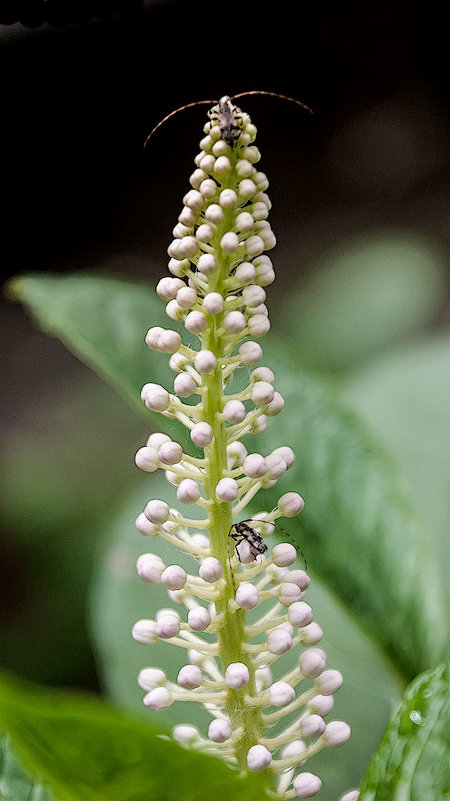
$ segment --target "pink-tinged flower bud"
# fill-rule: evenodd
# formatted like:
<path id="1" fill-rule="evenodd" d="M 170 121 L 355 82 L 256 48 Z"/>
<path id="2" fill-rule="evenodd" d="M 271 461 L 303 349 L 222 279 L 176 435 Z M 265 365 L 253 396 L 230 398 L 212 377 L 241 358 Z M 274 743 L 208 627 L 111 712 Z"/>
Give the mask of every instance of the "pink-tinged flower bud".
<path id="1" fill-rule="evenodd" d="M 158 344 L 159 346 L 159 350 L 164 353 L 174 354 L 179 348 L 181 344 L 181 339 L 180 335 L 176 332 L 172 330 L 166 330 L 162 332 L 159 338 Z"/>
<path id="2" fill-rule="evenodd" d="M 293 603 L 289 606 L 288 613 L 288 619 L 291 624 L 297 628 L 301 628 L 310 624 L 313 618 L 313 612 L 311 607 L 306 603 L 302 601 L 298 601 Z"/>
<path id="3" fill-rule="evenodd" d="M 227 447 L 227 457 L 229 461 L 229 466 L 231 467 L 243 464 L 244 461 L 247 455 L 247 450 L 241 441 L 235 441 L 237 442 L 230 443 Z"/>
<path id="4" fill-rule="evenodd" d="M 332 695 L 327 695 L 327 696 L 318 694 L 307 703 L 307 708 L 309 712 L 320 715 L 322 717 L 326 716 L 330 712 L 334 705 L 334 699 Z"/>
<path id="5" fill-rule="evenodd" d="M 161 558 L 154 554 L 147 553 L 142 555 L 138 558 L 136 566 L 139 577 L 148 583 L 152 584 L 156 584 L 160 583 L 161 575 L 165 568 L 165 564 Z"/>
<path id="6" fill-rule="evenodd" d="M 273 398 L 274 394 L 274 390 L 272 384 L 266 381 L 256 381 L 253 385 L 251 389 L 251 399 L 255 405 L 261 405 L 269 403 Z"/>
<path id="7" fill-rule="evenodd" d="M 141 688 L 147 691 L 150 691 L 158 686 L 163 686 L 166 684 L 167 678 L 163 670 L 156 668 L 144 668 L 139 672 L 138 679 L 138 683 Z"/>
<path id="8" fill-rule="evenodd" d="M 179 565 L 176 564 L 170 565 L 161 573 L 160 581 L 168 590 L 179 590 L 183 588 L 187 580 L 187 575 L 185 570 Z"/>
<path id="9" fill-rule="evenodd" d="M 301 739 L 297 739 L 292 741 L 282 749 L 281 756 L 282 759 L 295 758 L 302 754 L 306 749 L 306 745 Z"/>
<path id="10" fill-rule="evenodd" d="M 197 300 L 197 295 L 196 290 L 192 287 L 186 286 L 182 286 L 177 293 L 176 298 L 177 303 L 181 308 L 186 309 L 190 308 L 196 304 Z"/>
<path id="11" fill-rule="evenodd" d="M 177 678 L 177 683 L 185 689 L 193 689 L 197 688 L 202 684 L 203 676 L 199 667 L 191 664 L 182 667 L 179 672 Z"/>
<path id="12" fill-rule="evenodd" d="M 341 797 L 339 801 L 358 801 L 358 800 L 360 796 L 360 791 L 358 790 L 354 790 L 345 794 Z"/>
<path id="13" fill-rule="evenodd" d="M 207 350 L 200 350 L 197 354 L 194 360 L 194 364 L 196 369 L 199 373 L 204 374 L 211 372 L 216 368 L 217 364 L 217 360 L 215 356 L 211 351 Z"/>
<path id="14" fill-rule="evenodd" d="M 295 453 L 290 447 L 286 446 L 281 446 L 273 451 L 272 454 L 273 455 L 281 456 L 286 464 L 287 468 L 289 468 L 294 464 L 295 460 Z"/>
<path id="15" fill-rule="evenodd" d="M 145 508 L 144 513 L 148 520 L 153 523 L 158 524 L 164 523 L 169 517 L 169 506 L 165 501 L 153 499 L 148 502 Z"/>
<path id="16" fill-rule="evenodd" d="M 316 644 L 322 639 L 323 635 L 323 631 L 319 625 L 314 621 L 301 629 L 301 640 L 304 646 L 311 646 Z"/>
<path id="17" fill-rule="evenodd" d="M 161 279 L 158 283 L 156 289 L 157 294 L 163 299 L 166 300 L 174 299 L 179 289 L 185 286 L 184 281 L 179 278 L 171 278 L 170 276 L 166 276 Z"/>
<path id="18" fill-rule="evenodd" d="M 295 699 L 295 691 L 293 687 L 286 682 L 282 681 L 278 681 L 271 686 L 269 691 L 271 704 L 279 708 L 285 707 Z"/>
<path id="19" fill-rule="evenodd" d="M 147 472 L 154 472 L 159 466 L 159 460 L 158 451 L 151 447 L 146 446 L 139 449 L 135 456 L 135 464 L 141 469 Z"/>
<path id="20" fill-rule="evenodd" d="M 264 666 L 255 670 L 255 679 L 257 692 L 260 693 L 264 690 L 270 687 L 273 682 L 273 678 L 271 670 L 268 666 Z"/>
<path id="21" fill-rule="evenodd" d="M 132 637 L 138 642 L 144 644 L 154 644 L 159 640 L 156 631 L 156 624 L 154 620 L 142 619 L 135 623 L 132 630 Z"/>
<path id="22" fill-rule="evenodd" d="M 286 567 L 291 565 L 295 560 L 297 556 L 297 552 L 294 546 L 288 543 L 282 543 L 275 546 L 272 550 L 272 559 L 273 563 L 280 567 Z"/>
<path id="23" fill-rule="evenodd" d="M 135 524 L 137 529 L 143 536 L 150 537 L 156 536 L 159 532 L 158 525 L 150 522 L 142 512 L 136 519 Z"/>
<path id="24" fill-rule="evenodd" d="M 269 750 L 264 745 L 255 745 L 250 748 L 247 755 L 247 765 L 250 771 L 263 771 L 269 766 L 272 760 L 272 756 Z"/>
<path id="25" fill-rule="evenodd" d="M 263 414 L 256 418 L 250 431 L 251 434 L 259 434 L 266 430 L 267 424 L 267 417 Z"/>
<path id="26" fill-rule="evenodd" d="M 217 270 L 217 262 L 213 254 L 205 254 L 200 255 L 197 265 L 197 270 L 202 274 L 206 276 L 210 275 Z"/>
<path id="27" fill-rule="evenodd" d="M 162 386 L 150 383 L 148 383 L 142 388 L 141 397 L 146 407 L 152 411 L 163 411 L 167 409 L 170 402 L 170 398 L 169 394 Z"/>
<path id="28" fill-rule="evenodd" d="M 213 430 L 210 424 L 205 422 L 200 422 L 195 424 L 191 430 L 190 435 L 192 441 L 198 446 L 203 448 L 210 444 L 213 438 Z"/>
<path id="29" fill-rule="evenodd" d="M 258 343 L 251 341 L 247 341 L 240 346 L 239 351 L 239 356 L 242 363 L 246 366 L 250 366 L 257 363 L 262 358 L 263 352 L 261 347 Z"/>
<path id="30" fill-rule="evenodd" d="M 209 550 L 210 544 L 209 538 L 200 532 L 195 532 L 191 537 L 191 543 L 203 549 Z"/>
<path id="31" fill-rule="evenodd" d="M 224 419 L 228 422 L 232 424 L 240 423 L 244 420 L 246 413 L 245 406 L 241 401 L 237 400 L 231 400 L 226 402 L 223 408 L 223 413 Z"/>
<path id="32" fill-rule="evenodd" d="M 164 330 L 163 328 L 158 326 L 150 328 L 146 334 L 145 341 L 149 348 L 153 350 L 159 350 L 159 341 L 160 337 Z M 169 281 L 178 279 L 166 279 Z"/>
<path id="33" fill-rule="evenodd" d="M 220 743 L 224 742 L 230 738 L 232 731 L 230 721 L 218 718 L 213 720 L 209 726 L 208 731 L 208 736 L 211 741 Z"/>
<path id="34" fill-rule="evenodd" d="M 192 333 L 197 334 L 201 332 L 206 328 L 207 322 L 205 315 L 200 311 L 191 311 L 186 317 L 184 323 L 186 330 Z"/>
<path id="35" fill-rule="evenodd" d="M 328 747 L 339 747 L 347 742 L 351 735 L 351 728 L 346 722 L 340 721 L 331 721 L 326 727 L 324 736 Z"/>
<path id="36" fill-rule="evenodd" d="M 239 662 L 228 664 L 225 673 L 225 684 L 232 689 L 239 690 L 249 682 L 249 671 L 246 665 Z"/>
<path id="37" fill-rule="evenodd" d="M 255 278 L 256 273 L 255 268 L 252 263 L 247 261 L 241 263 L 236 269 L 234 276 L 236 281 L 239 285 L 243 285 L 251 283 Z M 247 230 L 250 230 L 253 225 L 253 217 L 250 228 Z M 252 215 L 247 215 L 250 217 Z"/>
<path id="38" fill-rule="evenodd" d="M 259 366 L 252 371 L 250 377 L 252 382 L 263 381 L 267 382 L 273 385 L 275 380 L 275 376 L 272 370 L 265 366 Z M 275 453 L 279 450 L 284 450 L 281 448 L 275 450 L 273 453 Z"/>
<path id="39" fill-rule="evenodd" d="M 183 479 L 178 486 L 177 491 L 177 497 L 179 501 L 185 504 L 190 504 L 194 503 L 199 500 L 201 494 L 199 486 L 195 480 L 191 479 Z"/>
<path id="40" fill-rule="evenodd" d="M 190 627 L 193 631 L 203 631 L 209 627 L 211 621 L 211 617 L 209 611 L 204 607 L 199 606 L 189 611 L 187 619 Z"/>
<path id="41" fill-rule="evenodd" d="M 153 432 L 149 437 L 147 441 L 147 445 L 154 448 L 158 451 L 162 444 L 166 442 L 170 442 L 171 438 L 167 435 L 161 432 Z"/>
<path id="42" fill-rule="evenodd" d="M 267 469 L 265 481 L 276 481 L 287 471 L 287 466 L 284 460 L 279 455 L 269 454 L 266 458 L 266 463 Z"/>
<path id="43" fill-rule="evenodd" d="M 283 604 L 290 607 L 293 603 L 299 602 L 302 594 L 301 591 L 297 585 L 292 583 L 286 582 L 282 582 L 279 587 L 278 594 L 278 600 Z"/>
<path id="44" fill-rule="evenodd" d="M 234 479 L 230 478 L 221 478 L 216 486 L 215 494 L 218 500 L 229 503 L 237 499 L 238 495 L 239 488 L 237 483 Z"/>
<path id="45" fill-rule="evenodd" d="M 174 378 L 174 391 L 179 397 L 183 398 L 190 397 L 197 388 L 197 384 L 194 378 L 189 373 L 185 372 L 181 372 Z"/>
<path id="46" fill-rule="evenodd" d="M 262 314 L 255 314 L 249 318 L 248 323 L 248 329 L 251 336 L 260 337 L 265 335 L 270 329 L 270 323 L 269 318 Z"/>
<path id="47" fill-rule="evenodd" d="M 298 585 L 303 592 L 309 587 L 311 581 L 309 575 L 305 571 L 300 569 L 289 571 L 289 581 Z"/>
<path id="48" fill-rule="evenodd" d="M 271 402 L 265 406 L 265 413 L 269 416 L 275 416 L 283 410 L 285 403 L 283 396 L 278 391 L 274 391 L 274 396 Z"/>
<path id="49" fill-rule="evenodd" d="M 231 311 L 225 314 L 223 320 L 223 326 L 227 332 L 233 334 L 242 332 L 246 326 L 246 320 L 244 315 L 242 312 L 235 310 L 237 311 Z"/>
<path id="50" fill-rule="evenodd" d="M 338 689 L 339 689 L 343 682 L 342 674 L 337 670 L 328 669 L 324 671 L 316 680 L 316 686 L 319 693 L 325 695 L 333 694 Z"/>
<path id="51" fill-rule="evenodd" d="M 255 307 L 259 305 L 265 301 L 266 297 L 266 293 L 264 289 L 258 285 L 251 285 L 245 287 L 242 293 L 242 297 L 245 305 L 251 308 Z"/>
<path id="52" fill-rule="evenodd" d="M 294 789 L 297 794 L 297 797 L 302 798 L 309 798 L 315 796 L 322 789 L 322 782 L 319 777 L 311 773 L 304 772 L 297 775 L 294 779 L 293 783 Z"/>
<path id="53" fill-rule="evenodd" d="M 215 315 L 219 313 L 223 310 L 224 301 L 222 295 L 216 292 L 211 292 L 206 295 L 203 300 L 203 307 L 204 311 L 211 315 Z"/>
<path id="54" fill-rule="evenodd" d="M 223 576 L 223 569 L 219 561 L 214 557 L 206 557 L 202 562 L 199 569 L 199 574 L 201 578 L 208 582 L 212 583 L 216 581 Z"/>
<path id="55" fill-rule="evenodd" d="M 162 639 L 168 639 L 179 634 L 180 628 L 180 619 L 176 612 L 171 610 L 167 610 L 162 614 L 158 613 L 156 623 L 156 634 Z"/>
<path id="56" fill-rule="evenodd" d="M 160 460 L 163 464 L 167 464 L 171 465 L 179 463 L 183 455 L 182 448 L 180 444 L 173 441 L 163 443 L 159 451 L 159 456 Z"/>
<path id="57" fill-rule="evenodd" d="M 182 725 L 175 726 L 172 731 L 172 736 L 175 741 L 181 744 L 188 744 L 193 742 L 199 739 L 200 735 L 198 731 L 194 726 L 186 725 L 180 724 Z"/>
<path id="58" fill-rule="evenodd" d="M 237 604 L 243 609 L 248 610 L 255 608 L 259 602 L 259 593 L 257 587 L 249 582 L 241 582 L 236 591 L 236 596 L 235 596 Z"/>
<path id="59" fill-rule="evenodd" d="M 280 655 L 288 651 L 292 646 L 292 636 L 285 630 L 281 628 L 275 628 L 269 632 L 267 640 L 267 647 L 270 652 L 274 654 Z"/>
<path id="60" fill-rule="evenodd" d="M 245 459 L 243 465 L 243 471 L 246 476 L 253 478 L 259 478 L 266 474 L 266 463 L 265 459 L 261 455 L 257 453 L 253 453 L 248 455 Z"/>
<path id="61" fill-rule="evenodd" d="M 298 493 L 292 492 L 288 492 L 281 497 L 278 502 L 278 508 L 281 514 L 286 517 L 293 517 L 300 513 L 303 509 L 305 504 L 303 498 Z"/>
<path id="62" fill-rule="evenodd" d="M 163 687 L 157 687 L 149 692 L 143 699 L 144 704 L 149 708 L 155 711 L 160 711 L 169 707 L 173 703 L 173 699 L 167 688 Z"/>
<path id="63" fill-rule="evenodd" d="M 311 714 L 302 719 L 301 726 L 301 730 L 302 736 L 309 738 L 317 737 L 321 735 L 325 730 L 326 726 L 325 722 L 321 716 L 315 714 Z"/>

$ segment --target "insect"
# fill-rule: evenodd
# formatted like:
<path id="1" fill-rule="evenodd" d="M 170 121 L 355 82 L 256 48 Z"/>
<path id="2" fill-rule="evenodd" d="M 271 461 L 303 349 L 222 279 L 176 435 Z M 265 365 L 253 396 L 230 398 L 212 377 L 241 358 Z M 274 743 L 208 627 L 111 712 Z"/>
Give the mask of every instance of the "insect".
<path id="1" fill-rule="evenodd" d="M 297 99 L 279 93 L 263 90 L 252 90 L 239 93 L 231 97 L 225 96 L 218 100 L 201 100 L 192 102 L 175 109 L 163 118 L 152 130 L 147 137 L 144 143 L 145 148 L 153 135 L 166 121 L 179 112 L 202 104 L 206 104 L 215 106 L 208 113 L 209 118 L 216 121 L 220 128 L 222 137 L 231 147 L 238 139 L 241 132 L 241 127 L 239 124 L 242 120 L 238 108 L 232 104 L 232 100 L 245 96 L 252 95 L 265 95 L 282 99 L 300 106 L 311 114 L 314 112 L 306 105 Z"/>
<path id="2" fill-rule="evenodd" d="M 231 558 L 229 546 L 231 538 L 235 543 L 235 548 L 239 561 L 243 561 L 237 547 L 244 541 L 248 543 L 249 558 L 245 561 L 251 562 L 256 560 L 258 556 L 264 554 L 268 548 L 261 534 L 247 523 L 253 522 L 261 524 L 266 521 L 255 518 L 248 518 L 232 525 L 228 534 L 228 556 L 231 570 Z M 305 557 L 303 553 L 289 534 L 279 525 L 271 521 L 269 525 L 274 526 L 284 533 L 298 552 L 302 556 L 305 566 L 307 570 L 307 565 Z"/>

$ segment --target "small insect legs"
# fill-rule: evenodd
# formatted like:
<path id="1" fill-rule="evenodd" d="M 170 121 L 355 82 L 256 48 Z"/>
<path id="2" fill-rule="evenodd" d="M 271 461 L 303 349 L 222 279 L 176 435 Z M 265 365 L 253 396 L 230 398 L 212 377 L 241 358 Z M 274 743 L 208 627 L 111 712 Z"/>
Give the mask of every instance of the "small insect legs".
<path id="1" fill-rule="evenodd" d="M 175 109 L 158 122 L 147 137 L 144 143 L 145 148 L 153 135 L 166 121 L 179 112 L 192 107 L 203 104 L 213 105 L 214 107 L 207 115 L 218 124 L 220 128 L 222 137 L 231 147 L 238 139 L 241 132 L 241 118 L 237 108 L 231 101 L 241 97 L 252 95 L 264 95 L 282 99 L 295 104 L 312 114 L 313 112 L 307 105 L 296 99 L 279 93 L 263 90 L 252 90 L 239 93 L 231 97 L 225 96 L 218 100 L 201 100 L 192 102 Z"/>

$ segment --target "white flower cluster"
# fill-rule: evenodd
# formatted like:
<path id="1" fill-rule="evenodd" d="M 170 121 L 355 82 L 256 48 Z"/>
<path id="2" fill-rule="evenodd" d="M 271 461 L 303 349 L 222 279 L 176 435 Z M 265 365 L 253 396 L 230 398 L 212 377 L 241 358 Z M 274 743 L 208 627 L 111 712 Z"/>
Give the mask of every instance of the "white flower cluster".
<path id="1" fill-rule="evenodd" d="M 150 382 L 143 387 L 141 398 L 148 409 L 178 420 L 188 428 L 191 440 L 204 454 L 192 456 L 166 434 L 153 433 L 136 455 L 136 464 L 147 473 L 162 468 L 180 503 L 200 508 L 196 520 L 161 500 L 150 500 L 135 524 L 144 537 L 160 536 L 194 558 L 191 574 L 178 564 L 167 564 L 151 551 L 138 557 L 137 574 L 149 584 L 163 584 L 176 608 L 161 609 L 154 618 L 137 621 L 132 636 L 144 645 L 163 640 L 186 651 L 187 659 L 174 682 L 155 666 L 142 669 L 138 682 L 146 692 L 144 703 L 153 710 L 164 710 L 176 701 L 199 701 L 212 717 L 206 736 L 190 725 L 177 725 L 172 734 L 178 742 L 218 755 L 251 771 L 268 771 L 268 788 L 283 798 L 312 798 L 321 788 L 321 778 L 301 769 L 308 758 L 324 748 L 345 744 L 351 732 L 346 722 L 323 720 L 333 707 L 333 694 L 343 682 L 339 671 L 327 668 L 325 652 L 318 645 L 323 633 L 304 597 L 311 580 L 305 570 L 294 567 L 298 551 L 291 543 L 279 543 L 269 551 L 263 538 L 274 532 L 276 518 L 297 516 L 305 504 L 298 492 L 283 493 L 275 508 L 240 523 L 233 523 L 260 489 L 274 486 L 296 459 L 291 448 L 283 445 L 267 455 L 249 453 L 240 438 L 265 430 L 267 418 L 282 411 L 284 399 L 274 388 L 274 373 L 267 367 L 255 367 L 262 357 L 261 345 L 255 341 L 270 329 L 264 288 L 274 280 L 273 264 L 263 252 L 276 243 L 267 218 L 270 206 L 267 177 L 255 167 L 261 155 L 253 143 L 257 132 L 249 117 L 223 98 L 210 115 L 182 210 L 168 251 L 170 276 L 160 279 L 156 292 L 167 302 L 166 311 L 172 320 L 184 323 L 191 344 L 184 344 L 178 331 L 156 327 L 149 329 L 145 341 L 152 350 L 170 354 L 170 366 L 175 373 L 173 392 Z M 228 392 L 236 369 L 254 367 L 246 388 Z M 293 668 L 283 668 L 282 656 L 297 647 L 300 651 Z"/>

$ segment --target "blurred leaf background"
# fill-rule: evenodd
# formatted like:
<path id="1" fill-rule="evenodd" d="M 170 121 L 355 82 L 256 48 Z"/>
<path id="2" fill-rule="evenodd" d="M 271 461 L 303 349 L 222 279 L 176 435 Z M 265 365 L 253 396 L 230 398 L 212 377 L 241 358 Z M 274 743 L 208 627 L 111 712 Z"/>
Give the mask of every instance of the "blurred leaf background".
<path id="1" fill-rule="evenodd" d="M 262 97 L 241 99 L 258 126 L 262 165 L 270 180 L 271 222 L 279 243 L 273 255 L 278 281 L 267 291 L 273 329 L 291 345 L 295 364 L 310 371 L 356 414 L 397 465 L 406 492 L 431 536 L 424 562 L 439 565 L 448 603 L 448 524 L 450 508 L 450 371 L 448 218 L 448 78 L 441 62 L 440 25 L 432 9 L 418 4 L 379 4 L 363 11 L 357 4 L 301 7 L 299 25 L 293 23 L 290 4 L 279 2 L 269 21 L 254 14 L 247 24 L 253 43 L 264 43 L 262 53 L 246 60 L 229 29 L 218 58 L 216 44 L 186 71 L 187 53 L 198 47 L 199 3 L 148 2 L 135 14 L 56 28 L 0 24 L 0 61 L 8 80 L 3 93 L 2 246 L 4 279 L 26 272 L 70 274 L 80 269 L 154 284 L 166 271 L 166 250 L 188 180 L 204 120 L 204 107 L 183 111 L 158 132 L 145 152 L 141 147 L 149 130 L 171 109 L 193 100 L 260 87 L 298 97 L 316 110 L 313 119 L 288 104 Z M 78 361 L 57 339 L 48 338 L 4 292 L 2 299 L 2 440 L 0 499 L 3 625 L 0 631 L 0 666 L 39 683 L 95 690 L 141 715 L 134 677 L 143 657 L 132 648 L 113 652 L 111 629 L 131 592 L 136 610 L 125 609 L 124 632 L 130 616 L 143 614 L 145 591 L 129 568 L 142 545 L 133 532 L 133 519 L 148 491 L 134 466 L 133 455 L 148 434 L 149 424 L 135 414 L 123 398 Z M 358 670 L 373 677 L 372 712 L 379 714 L 371 736 L 376 744 L 399 693 L 398 683 L 369 637 L 363 641 L 321 580 L 321 566 L 316 564 L 318 619 L 348 638 L 334 653 L 355 666 L 341 713 L 350 719 L 348 707 L 357 695 Z M 223 20 L 212 10 L 205 42 L 213 42 Z M 119 594 L 108 569 L 124 584 Z M 102 560 L 105 548 L 114 561 Z"/>

